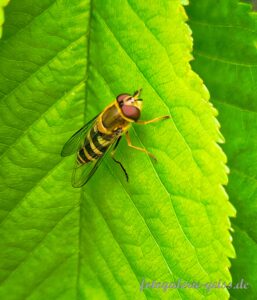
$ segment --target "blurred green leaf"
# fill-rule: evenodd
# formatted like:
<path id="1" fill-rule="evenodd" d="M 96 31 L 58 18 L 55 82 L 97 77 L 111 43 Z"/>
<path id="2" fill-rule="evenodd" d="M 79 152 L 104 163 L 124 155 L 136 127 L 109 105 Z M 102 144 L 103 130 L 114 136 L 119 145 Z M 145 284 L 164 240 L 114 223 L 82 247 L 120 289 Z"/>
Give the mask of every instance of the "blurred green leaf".
<path id="1" fill-rule="evenodd" d="M 233 236 L 237 255 L 236 259 L 232 261 L 232 275 L 234 284 L 243 278 L 251 286 L 246 290 L 231 289 L 232 299 L 257 299 L 256 273 L 257 263 L 257 196 L 256 192 L 257 186 L 257 144 L 256 140 L 257 132 L 257 104 L 256 99 L 257 83 L 257 35 L 257 13 L 252 13 L 249 5 L 230 0 L 220 2 L 219 6 L 215 5 L 216 1 L 206 1 L 192 0 L 188 11 L 190 18 L 190 25 L 193 31 L 195 60 L 192 65 L 195 70 L 202 76 L 211 93 L 211 99 L 219 111 L 219 118 L 226 141 L 223 148 L 228 157 L 228 163 L 230 170 L 228 189 L 229 196 L 231 201 L 237 209 L 237 219 L 232 219 L 235 232 Z"/>
<path id="2" fill-rule="evenodd" d="M 222 140 L 214 117 L 216 113 L 208 101 L 208 93 L 198 76 L 192 72 L 189 63 L 192 43 L 185 13 L 179 0 L 162 2 L 114 1 L 57 0 L 27 1 L 12 0 L 6 11 L 4 34 L 0 47 L 1 145 L 0 185 L 1 189 L 0 215 L 1 221 L 0 299 L 186 299 L 201 299 L 206 296 L 218 299 L 228 299 L 228 292 L 224 289 L 172 289 L 165 292 L 161 289 L 140 289 L 141 280 L 205 282 L 230 281 L 228 256 L 234 256 L 229 233 L 230 223 L 228 217 L 235 214 L 222 187 L 227 181 L 225 165 L 226 158 L 215 142 Z M 121 160 L 131 177 L 128 184 L 119 168 L 110 161 L 104 163 L 84 189 L 72 189 L 70 179 L 75 157 L 61 160 L 60 151 L 67 138 L 87 120 L 103 109 L 118 93 L 131 92 L 143 86 L 144 109 L 142 119 L 149 119 L 170 113 L 173 119 L 146 126 L 135 126 L 131 131 L 133 143 L 146 148 L 158 157 L 157 165 L 142 153 L 129 149 L 123 140 L 116 157 Z"/>
<path id="3" fill-rule="evenodd" d="M 0 39 L 2 36 L 2 26 L 4 22 L 4 8 L 9 2 L 9 0 L 0 0 Z"/>

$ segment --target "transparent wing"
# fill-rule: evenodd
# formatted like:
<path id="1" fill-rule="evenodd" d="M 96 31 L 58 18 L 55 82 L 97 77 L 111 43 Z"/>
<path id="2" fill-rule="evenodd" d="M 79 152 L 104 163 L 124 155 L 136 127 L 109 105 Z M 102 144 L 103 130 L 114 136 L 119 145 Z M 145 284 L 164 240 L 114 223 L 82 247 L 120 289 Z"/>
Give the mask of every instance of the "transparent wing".
<path id="1" fill-rule="evenodd" d="M 65 144 L 61 152 L 61 156 L 68 156 L 76 152 L 78 149 L 80 145 L 80 142 L 82 142 L 89 129 L 91 128 L 93 123 L 94 123 L 98 116 L 98 115 L 91 120 L 87 123 L 80 129 L 75 133 L 74 133 L 71 137 Z"/>
<path id="2" fill-rule="evenodd" d="M 87 183 L 94 174 L 104 159 L 111 150 L 115 144 L 117 139 L 115 139 L 102 156 L 95 160 L 84 164 L 82 165 L 76 165 L 73 171 L 72 178 L 72 186 L 76 188 L 77 188 L 81 187 Z"/>

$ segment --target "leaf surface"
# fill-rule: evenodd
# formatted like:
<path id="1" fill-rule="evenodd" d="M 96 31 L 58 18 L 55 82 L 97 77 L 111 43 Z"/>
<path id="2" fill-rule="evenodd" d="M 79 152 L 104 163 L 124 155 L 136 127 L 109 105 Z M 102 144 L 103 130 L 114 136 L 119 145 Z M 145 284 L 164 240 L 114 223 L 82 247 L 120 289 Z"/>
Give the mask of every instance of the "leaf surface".
<path id="1" fill-rule="evenodd" d="M 251 11 L 251 6 L 231 0 L 227 0 L 216 6 L 214 1 L 192 1 L 188 11 L 195 44 L 194 51 L 195 60 L 192 66 L 204 79 L 211 93 L 211 99 L 219 111 L 219 118 L 226 141 L 223 148 L 228 157 L 228 165 L 230 169 L 228 192 L 231 201 L 237 210 L 237 219 L 232 219 L 235 232 L 233 236 L 237 255 L 236 259 L 232 261 L 232 277 L 235 284 L 243 279 L 248 283 L 248 289 L 231 289 L 232 299 L 257 299 L 256 273 L 257 263 L 257 223 L 256 219 L 257 209 L 257 196 L 256 192 L 257 186 L 257 144 L 256 140 L 257 128 L 257 104 L 256 100 L 257 64 L 256 36 L 257 30 L 257 15 Z M 211 9 L 212 13 L 208 14 Z"/>
<path id="2" fill-rule="evenodd" d="M 140 290 L 141 281 L 174 282 L 205 282 L 230 279 L 228 256 L 234 255 L 228 230 L 230 226 L 228 216 L 235 214 L 222 187 L 227 181 L 224 155 L 216 142 L 221 140 L 215 111 L 208 101 L 208 93 L 197 75 L 192 72 L 190 66 L 192 43 L 185 13 L 179 1 L 164 1 L 163 5 L 157 2 L 119 1 L 72 1 L 64 0 L 24 1 L 12 0 L 7 11 L 4 34 L 0 49 L 1 76 L 0 80 L 1 112 L 1 165 L 0 169 L 1 203 L 1 248 L 0 299 L 19 299 L 151 299 L 202 299 L 208 295 L 220 299 L 228 299 L 226 289 L 171 289 L 165 292 L 160 288 Z M 117 152 L 117 159 L 121 160 L 130 176 L 130 183 L 126 182 L 124 175 L 117 165 L 109 159 L 102 165 L 89 183 L 81 190 L 71 188 L 70 181 L 74 158 L 61 159 L 60 152 L 65 140 L 85 122 L 98 113 L 121 92 L 131 92 L 143 86 L 144 109 L 142 120 L 170 114 L 172 119 L 146 126 L 135 126 L 130 130 L 134 145 L 146 148 L 157 156 L 158 164 L 153 163 L 145 154 L 128 148 L 123 140 Z"/>

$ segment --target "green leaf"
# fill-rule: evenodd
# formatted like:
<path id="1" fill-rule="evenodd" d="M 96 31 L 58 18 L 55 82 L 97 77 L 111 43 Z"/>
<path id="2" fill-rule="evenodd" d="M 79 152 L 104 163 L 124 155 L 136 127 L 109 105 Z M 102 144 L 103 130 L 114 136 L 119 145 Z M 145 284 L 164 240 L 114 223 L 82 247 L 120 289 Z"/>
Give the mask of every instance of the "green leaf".
<path id="1" fill-rule="evenodd" d="M 234 237 L 234 243 L 238 259 L 232 261 L 232 275 L 234 283 L 240 282 L 242 278 L 251 286 L 246 290 L 231 290 L 232 299 L 257 299 L 256 273 L 257 263 L 257 223 L 256 219 L 257 209 L 257 197 L 256 193 L 257 183 L 257 166 L 256 162 L 257 144 L 256 140 L 257 116 L 256 92 L 257 70 L 257 52 L 256 48 L 257 42 L 256 34 L 257 30 L 257 13 L 252 13 L 250 5 L 239 3 L 231 0 L 223 1 L 217 7 L 214 1 L 198 1 L 192 1 L 188 11 L 190 16 L 190 25 L 193 30 L 195 59 L 193 67 L 204 79 L 210 91 L 212 100 L 219 111 L 219 118 L 226 141 L 224 149 L 228 157 L 230 172 L 228 191 L 231 201 L 237 209 L 237 218 L 233 219 Z"/>
<path id="2" fill-rule="evenodd" d="M 187 288 L 164 291 L 160 288 L 139 289 L 142 281 L 172 282 L 181 281 L 206 283 L 221 280 L 230 281 L 228 256 L 234 256 L 229 233 L 230 223 L 228 217 L 235 213 L 222 186 L 227 180 L 224 155 L 216 142 L 221 140 L 214 109 L 208 101 L 208 93 L 198 76 L 191 71 L 189 63 L 192 43 L 185 13 L 179 0 L 147 3 L 142 1 L 75 1 L 61 0 L 27 1 L 12 0 L 8 7 L 3 40 L 0 46 L 1 146 L 0 182 L 1 190 L 1 222 L 0 299 L 8 299 L 154 299 L 201 299 L 206 296 L 219 299 L 228 299 L 228 293 L 225 289 Z M 109 104 L 119 92 L 131 92 L 143 86 L 144 109 L 142 120 L 170 114 L 172 119 L 146 126 L 133 126 L 131 132 L 133 144 L 146 148 L 157 156 L 158 164 L 153 163 L 144 153 L 130 149 L 123 140 L 117 152 L 117 159 L 121 160 L 130 175 L 130 183 L 126 182 L 124 175 L 114 162 L 107 160 L 82 190 L 72 188 L 70 182 L 74 158 L 62 159 L 60 153 L 63 144 L 72 133 Z"/>

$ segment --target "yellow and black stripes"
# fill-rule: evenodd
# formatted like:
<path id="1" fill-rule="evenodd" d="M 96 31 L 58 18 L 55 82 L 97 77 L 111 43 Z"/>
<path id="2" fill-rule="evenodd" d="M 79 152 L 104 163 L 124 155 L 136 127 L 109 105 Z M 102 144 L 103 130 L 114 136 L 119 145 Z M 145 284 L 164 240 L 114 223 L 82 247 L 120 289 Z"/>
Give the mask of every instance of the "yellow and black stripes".
<path id="1" fill-rule="evenodd" d="M 88 133 L 85 139 L 83 147 L 80 149 L 77 155 L 77 162 L 80 164 L 84 164 L 97 159 L 103 155 L 107 150 L 112 143 L 114 138 L 112 134 L 101 133 L 98 129 L 97 126 L 95 126 L 91 128 L 91 129 Z"/>

